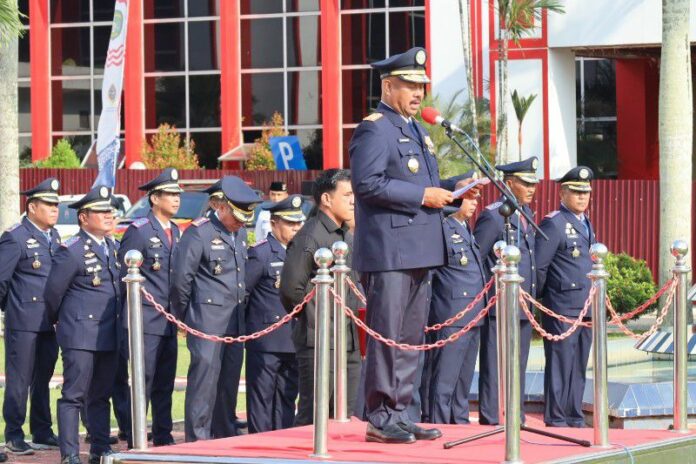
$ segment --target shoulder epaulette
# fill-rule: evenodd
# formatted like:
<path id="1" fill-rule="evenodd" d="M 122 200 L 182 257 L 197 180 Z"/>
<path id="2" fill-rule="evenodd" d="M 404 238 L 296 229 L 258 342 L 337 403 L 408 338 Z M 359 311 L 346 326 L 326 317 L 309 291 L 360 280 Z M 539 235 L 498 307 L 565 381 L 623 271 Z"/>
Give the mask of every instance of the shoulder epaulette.
<path id="1" fill-rule="evenodd" d="M 260 245 L 267 243 L 268 241 L 269 240 L 266 239 L 262 240 L 258 242 L 251 246 L 254 248 Z"/>
<path id="2" fill-rule="evenodd" d="M 378 112 L 374 112 L 367 116 L 362 119 L 366 121 L 374 122 L 378 120 L 383 117 L 383 114 Z"/>
<path id="3" fill-rule="evenodd" d="M 132 224 L 134 227 L 139 228 L 148 223 L 149 223 L 149 219 L 147 217 L 143 217 L 134 221 Z"/>
<path id="4" fill-rule="evenodd" d="M 486 207 L 487 210 L 493 210 L 499 208 L 502 204 L 502 202 L 498 201 L 499 202 L 495 202 L 487 206 Z"/>
<path id="5" fill-rule="evenodd" d="M 15 223 L 6 230 L 8 232 L 10 232 L 18 228 L 21 224 L 22 223 Z"/>
<path id="6" fill-rule="evenodd" d="M 197 227 L 210 221 L 210 219 L 206 217 L 199 217 L 191 222 L 191 225 Z"/>
<path id="7" fill-rule="evenodd" d="M 68 248 L 80 241 L 80 236 L 76 235 L 74 236 L 73 236 L 61 244 L 61 246 Z"/>
<path id="8" fill-rule="evenodd" d="M 560 211 L 558 210 L 551 212 L 546 215 L 545 217 L 548 218 L 552 218 L 556 216 Z"/>

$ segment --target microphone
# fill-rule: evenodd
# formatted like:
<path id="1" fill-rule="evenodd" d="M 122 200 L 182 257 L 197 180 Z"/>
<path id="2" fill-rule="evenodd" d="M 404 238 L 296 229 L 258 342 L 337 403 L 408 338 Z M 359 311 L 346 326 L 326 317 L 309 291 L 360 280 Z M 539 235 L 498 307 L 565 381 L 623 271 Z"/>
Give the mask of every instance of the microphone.
<path id="1" fill-rule="evenodd" d="M 459 133 L 465 134 L 465 131 L 454 124 L 448 120 L 443 118 L 438 110 L 432 107 L 424 107 L 421 114 L 424 121 L 432 125 L 441 125 L 446 128 Z"/>

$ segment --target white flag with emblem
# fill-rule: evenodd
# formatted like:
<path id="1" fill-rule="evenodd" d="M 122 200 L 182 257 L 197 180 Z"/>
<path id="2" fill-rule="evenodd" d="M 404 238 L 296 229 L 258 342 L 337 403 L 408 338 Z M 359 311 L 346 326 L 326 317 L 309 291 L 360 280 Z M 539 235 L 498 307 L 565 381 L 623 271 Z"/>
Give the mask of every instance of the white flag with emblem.
<path id="1" fill-rule="evenodd" d="M 115 184 L 115 176 L 116 166 L 120 145 L 119 135 L 120 131 L 121 93 L 122 95 L 124 64 L 125 59 L 128 10 L 128 0 L 115 0 L 115 8 L 102 85 L 102 109 L 98 126 L 96 150 L 99 168 L 99 173 L 94 184 L 99 184 L 113 188 Z"/>

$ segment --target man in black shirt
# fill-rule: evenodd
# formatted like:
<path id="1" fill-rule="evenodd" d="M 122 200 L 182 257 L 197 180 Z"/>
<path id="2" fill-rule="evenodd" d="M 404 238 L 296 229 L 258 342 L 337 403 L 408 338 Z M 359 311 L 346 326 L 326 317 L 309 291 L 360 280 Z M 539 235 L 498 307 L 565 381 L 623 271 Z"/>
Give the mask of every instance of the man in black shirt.
<path id="1" fill-rule="evenodd" d="M 313 288 L 311 281 L 316 275 L 317 267 L 314 261 L 314 253 L 322 247 L 329 248 L 337 241 L 345 241 L 352 251 L 352 236 L 346 222 L 354 217 L 354 199 L 350 178 L 350 172 L 346 170 L 331 169 L 324 172 L 315 182 L 313 194 L 317 210 L 315 215 L 309 219 L 288 245 L 286 258 L 281 277 L 280 297 L 283 305 L 289 313 Z M 314 370 L 314 347 L 316 314 L 314 302 L 310 301 L 300 314 L 299 319 L 293 330 L 293 340 L 297 354 L 299 378 L 299 403 L 295 422 L 295 426 L 311 424 L 313 420 Z M 347 323 L 348 389 L 348 412 L 352 414 L 359 381 L 360 369 L 360 356 L 357 329 L 349 319 Z M 350 295 L 347 299 L 347 306 L 354 310 L 358 308 L 357 300 Z M 351 280 L 358 282 L 356 274 L 351 272 Z M 347 257 L 347 265 L 351 267 L 351 253 Z"/>

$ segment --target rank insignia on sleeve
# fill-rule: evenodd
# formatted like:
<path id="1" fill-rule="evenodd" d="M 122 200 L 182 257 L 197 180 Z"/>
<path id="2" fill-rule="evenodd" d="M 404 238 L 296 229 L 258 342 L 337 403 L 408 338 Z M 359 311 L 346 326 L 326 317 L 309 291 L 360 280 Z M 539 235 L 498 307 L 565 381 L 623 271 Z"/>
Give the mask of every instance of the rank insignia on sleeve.
<path id="1" fill-rule="evenodd" d="M 363 118 L 363 120 L 367 121 L 374 122 L 378 120 L 383 117 L 383 114 L 378 112 L 375 112 Z"/>
<path id="2" fill-rule="evenodd" d="M 199 217 L 191 222 L 191 225 L 197 227 L 210 221 L 209 220 L 209 219 L 205 217 Z"/>
<path id="3" fill-rule="evenodd" d="M 498 208 L 502 205 L 502 202 L 495 202 L 487 206 L 486 207 L 487 210 L 494 210 Z"/>
<path id="4" fill-rule="evenodd" d="M 551 212 L 546 215 L 545 217 L 548 218 L 552 218 L 556 216 L 559 212 L 559 210 L 557 210 L 552 212 Z"/>
<path id="5" fill-rule="evenodd" d="M 149 219 L 147 217 L 143 217 L 136 220 L 132 223 L 134 227 L 139 228 L 148 223 L 149 223 Z"/>
<path id="6" fill-rule="evenodd" d="M 61 244 L 61 246 L 68 248 L 77 243 L 80 241 L 80 237 L 76 235 L 70 238 Z"/>

